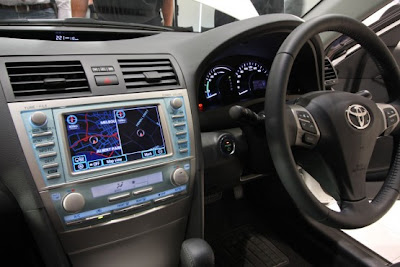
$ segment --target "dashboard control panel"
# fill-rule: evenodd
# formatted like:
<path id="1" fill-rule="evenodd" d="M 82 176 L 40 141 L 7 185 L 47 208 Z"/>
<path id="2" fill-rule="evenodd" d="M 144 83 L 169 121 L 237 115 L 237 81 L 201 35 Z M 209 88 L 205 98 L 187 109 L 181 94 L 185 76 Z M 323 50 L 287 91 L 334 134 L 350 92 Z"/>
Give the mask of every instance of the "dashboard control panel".
<path id="1" fill-rule="evenodd" d="M 69 230 L 122 218 L 136 216 L 136 214 L 156 210 L 165 205 L 186 196 L 189 190 L 194 170 L 194 148 L 192 144 L 193 133 L 191 115 L 187 94 L 185 90 L 174 90 L 174 92 L 156 92 L 74 99 L 13 103 L 9 104 L 15 125 L 38 190 L 51 216 L 62 231 Z"/>

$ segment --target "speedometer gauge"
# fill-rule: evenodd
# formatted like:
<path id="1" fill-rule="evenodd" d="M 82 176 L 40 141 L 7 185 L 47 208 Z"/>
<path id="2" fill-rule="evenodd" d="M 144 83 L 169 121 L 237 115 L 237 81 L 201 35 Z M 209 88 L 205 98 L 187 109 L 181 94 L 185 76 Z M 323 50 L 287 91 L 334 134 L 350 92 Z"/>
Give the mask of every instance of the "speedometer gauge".
<path id="1" fill-rule="evenodd" d="M 233 91 L 233 83 L 232 81 L 233 71 L 230 67 L 226 66 L 216 66 L 209 71 L 206 76 L 204 82 L 204 93 L 206 100 L 211 101 L 218 98 L 222 94 L 226 94 Z"/>
<path id="2" fill-rule="evenodd" d="M 266 68 L 261 64 L 257 62 L 253 61 L 249 61 L 241 64 L 238 68 L 235 74 L 237 79 L 236 83 L 235 88 L 238 94 L 241 98 L 251 95 L 257 95 L 264 92 L 267 84 L 268 72 Z"/>

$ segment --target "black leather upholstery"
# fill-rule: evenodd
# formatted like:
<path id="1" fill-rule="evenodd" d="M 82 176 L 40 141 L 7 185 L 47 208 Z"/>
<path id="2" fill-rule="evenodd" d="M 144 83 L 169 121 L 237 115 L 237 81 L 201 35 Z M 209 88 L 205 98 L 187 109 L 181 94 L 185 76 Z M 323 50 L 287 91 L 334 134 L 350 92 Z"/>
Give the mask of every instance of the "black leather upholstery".
<path id="1" fill-rule="evenodd" d="M 181 267 L 210 267 L 214 266 L 214 254 L 212 249 L 208 243 L 204 240 L 199 238 L 194 238 L 186 240 L 182 243 L 180 259 L 181 257 Z"/>

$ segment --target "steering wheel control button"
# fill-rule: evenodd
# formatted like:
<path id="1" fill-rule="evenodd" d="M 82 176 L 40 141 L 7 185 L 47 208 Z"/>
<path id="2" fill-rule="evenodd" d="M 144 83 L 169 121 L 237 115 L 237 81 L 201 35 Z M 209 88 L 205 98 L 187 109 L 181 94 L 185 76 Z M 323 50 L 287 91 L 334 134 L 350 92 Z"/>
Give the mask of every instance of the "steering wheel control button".
<path id="1" fill-rule="evenodd" d="M 296 114 L 297 116 L 301 127 L 304 131 L 309 132 L 314 134 L 318 134 L 317 133 L 316 127 L 309 113 L 305 111 L 296 111 Z"/>
<path id="2" fill-rule="evenodd" d="M 177 168 L 176 171 L 175 169 L 171 175 L 171 181 L 174 185 L 179 186 L 183 185 L 189 182 L 189 177 L 186 171 L 182 168 Z"/>
<path id="3" fill-rule="evenodd" d="M 221 152 L 225 155 L 230 155 L 234 154 L 236 145 L 235 143 L 235 139 L 231 136 L 226 135 L 221 138 L 220 139 L 219 144 L 219 148 Z"/>
<path id="4" fill-rule="evenodd" d="M 175 98 L 171 100 L 170 103 L 171 107 L 176 110 L 182 107 L 183 103 L 181 98 Z"/>
<path id="5" fill-rule="evenodd" d="M 65 196 L 62 202 L 62 207 L 63 205 L 64 210 L 70 213 L 75 213 L 83 209 L 83 208 L 85 204 L 85 199 L 82 194 L 75 192 L 73 193 L 71 193 Z"/>
<path id="6" fill-rule="evenodd" d="M 46 131 L 44 132 L 32 133 L 31 137 L 32 136 L 34 138 L 44 137 L 51 136 L 53 133 L 50 131 Z"/>
<path id="7" fill-rule="evenodd" d="M 119 83 L 118 79 L 116 75 L 97 75 L 94 77 L 97 85 L 100 86 L 118 85 Z"/>
<path id="8" fill-rule="evenodd" d="M 364 106 L 357 104 L 353 104 L 348 107 L 345 112 L 346 114 L 347 119 L 350 125 L 359 130 L 361 130 L 365 129 L 370 125 L 371 121 L 371 117 L 369 112 Z"/>
<path id="9" fill-rule="evenodd" d="M 383 110 L 387 123 L 387 127 L 390 127 L 398 122 L 398 118 L 396 113 L 394 109 L 390 108 L 386 108 Z"/>
<path id="10" fill-rule="evenodd" d="M 302 119 L 309 122 L 313 121 L 311 119 L 311 117 L 307 112 L 303 111 L 298 111 L 296 112 L 299 119 Z"/>
<path id="11" fill-rule="evenodd" d="M 41 127 L 47 124 L 47 115 L 44 113 L 40 111 L 36 111 L 38 112 L 35 112 L 31 115 L 30 120 L 33 125 L 37 127 Z"/>
<path id="12" fill-rule="evenodd" d="M 317 131 L 315 126 L 313 122 L 311 121 L 307 121 L 299 120 L 300 122 L 301 128 L 305 131 L 315 134 L 317 134 Z"/>
<path id="13" fill-rule="evenodd" d="M 132 194 L 136 196 L 137 195 L 139 195 L 151 192 L 153 191 L 153 187 L 149 187 L 147 188 L 146 188 L 138 190 L 132 192 Z"/>
<path id="14" fill-rule="evenodd" d="M 308 145 L 315 145 L 318 141 L 318 136 L 312 134 L 306 133 L 303 136 L 302 141 L 304 141 L 302 142 Z"/>
<path id="15" fill-rule="evenodd" d="M 109 197 L 108 200 L 109 202 L 113 202 L 123 199 L 130 197 L 130 193 L 128 193 L 130 192 L 114 196 Z"/>

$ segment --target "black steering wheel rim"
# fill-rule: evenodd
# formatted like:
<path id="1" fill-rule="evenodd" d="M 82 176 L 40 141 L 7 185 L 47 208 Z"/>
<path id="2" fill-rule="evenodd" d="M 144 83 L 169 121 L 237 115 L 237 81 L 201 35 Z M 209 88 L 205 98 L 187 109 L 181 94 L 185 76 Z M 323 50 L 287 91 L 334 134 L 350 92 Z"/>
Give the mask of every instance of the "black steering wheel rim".
<path id="1" fill-rule="evenodd" d="M 387 47 L 378 36 L 363 24 L 351 18 L 340 15 L 325 15 L 306 22 L 296 28 L 285 40 L 278 51 L 271 68 L 265 98 L 265 122 L 267 138 L 272 158 L 280 179 L 298 207 L 313 218 L 333 227 L 344 228 L 357 228 L 366 226 L 378 220 L 388 211 L 398 197 L 400 184 L 400 146 L 395 149 L 395 158 L 388 176 L 379 193 L 371 203 L 366 199 L 355 203 L 345 202 L 340 213 L 331 210 L 317 200 L 309 190 L 301 178 L 296 166 L 289 141 L 287 123 L 286 91 L 292 66 L 296 57 L 306 42 L 315 35 L 327 31 L 336 31 L 351 37 L 367 51 L 375 62 L 382 76 L 392 102 L 397 101 L 400 95 L 400 72 L 396 62 Z"/>

